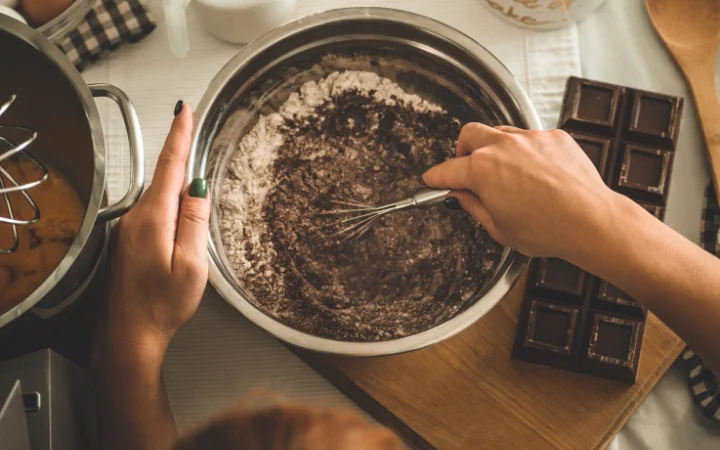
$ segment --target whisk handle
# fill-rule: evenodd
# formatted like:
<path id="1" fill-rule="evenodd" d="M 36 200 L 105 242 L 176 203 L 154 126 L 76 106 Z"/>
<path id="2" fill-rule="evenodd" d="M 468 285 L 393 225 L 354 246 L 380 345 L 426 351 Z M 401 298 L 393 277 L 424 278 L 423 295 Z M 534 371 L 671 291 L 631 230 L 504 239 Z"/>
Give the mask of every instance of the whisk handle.
<path id="1" fill-rule="evenodd" d="M 453 191 L 449 189 L 424 189 L 418 192 L 413 196 L 414 201 L 414 205 L 418 207 L 428 207 L 443 203 L 448 194 L 449 194 Z"/>

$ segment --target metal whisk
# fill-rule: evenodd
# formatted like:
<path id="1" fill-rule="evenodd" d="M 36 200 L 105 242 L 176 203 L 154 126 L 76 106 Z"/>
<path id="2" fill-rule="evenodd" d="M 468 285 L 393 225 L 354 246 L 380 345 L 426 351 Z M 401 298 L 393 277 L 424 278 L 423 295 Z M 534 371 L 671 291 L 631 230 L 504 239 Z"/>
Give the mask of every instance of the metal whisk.
<path id="1" fill-rule="evenodd" d="M 48 170 L 36 159 L 24 150 L 37 139 L 37 133 L 31 129 L 20 126 L 10 125 L 0 125 L 0 194 L 3 198 L 6 206 L 7 216 L 0 215 L 0 224 L 10 224 L 13 240 L 11 246 L 7 248 L 0 248 L 0 253 L 9 254 L 17 250 L 19 243 L 18 226 L 26 226 L 37 222 L 40 218 L 40 211 L 38 207 L 26 191 L 38 185 L 48 178 Z M 35 164 L 40 170 L 42 175 L 38 179 L 21 184 L 2 166 L 3 162 L 13 157 L 26 158 Z M 10 193 L 19 193 L 29 205 L 33 212 L 33 218 L 18 218 L 15 214 Z M 16 99 L 13 94 L 4 104 L 0 105 L 0 118 L 9 109 Z M 22 136 L 18 142 L 2 134 L 12 132 L 13 136 L 18 135 Z"/>
<path id="2" fill-rule="evenodd" d="M 394 212 L 410 208 L 417 208 L 433 206 L 442 203 L 451 190 L 447 189 L 424 189 L 417 192 L 412 196 L 394 203 L 376 207 L 357 203 L 338 201 L 333 201 L 333 203 L 340 206 L 349 207 L 344 209 L 336 209 L 320 213 L 320 215 L 335 215 L 352 214 L 352 216 L 329 224 L 328 227 L 347 225 L 345 227 L 333 235 L 341 235 L 345 234 L 345 240 L 360 236 L 369 230 L 373 223 L 385 215 Z"/>

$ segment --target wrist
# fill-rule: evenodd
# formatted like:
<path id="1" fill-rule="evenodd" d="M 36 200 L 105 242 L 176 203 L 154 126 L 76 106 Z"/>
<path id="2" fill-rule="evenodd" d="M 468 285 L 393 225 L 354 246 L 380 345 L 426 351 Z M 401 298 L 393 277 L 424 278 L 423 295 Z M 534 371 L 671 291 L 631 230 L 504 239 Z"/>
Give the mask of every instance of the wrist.
<path id="1" fill-rule="evenodd" d="M 170 340 L 164 334 L 150 328 L 123 323 L 117 320 L 106 321 L 99 326 L 94 339 L 91 360 L 93 371 L 99 371 L 109 369 L 114 371 L 121 370 L 135 370 L 160 371 Z"/>
<path id="2" fill-rule="evenodd" d="M 625 196 L 608 189 L 607 195 L 601 197 L 595 205 L 595 210 L 590 223 L 586 227 L 586 233 L 582 241 L 577 247 L 578 251 L 567 260 L 590 272 L 602 277 L 610 267 L 614 266 L 626 258 L 625 251 L 633 247 L 632 242 L 636 229 L 646 229 L 646 220 L 654 220 L 641 206 Z"/>

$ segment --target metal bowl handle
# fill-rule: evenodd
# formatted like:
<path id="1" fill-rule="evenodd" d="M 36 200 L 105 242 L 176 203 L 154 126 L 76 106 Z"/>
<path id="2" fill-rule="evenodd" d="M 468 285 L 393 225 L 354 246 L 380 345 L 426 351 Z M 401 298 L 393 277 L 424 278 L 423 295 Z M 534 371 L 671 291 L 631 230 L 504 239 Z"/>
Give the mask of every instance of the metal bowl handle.
<path id="1" fill-rule="evenodd" d="M 145 180 L 144 153 L 144 148 L 140 123 L 135 109 L 130 99 L 121 89 L 109 84 L 90 84 L 89 88 L 93 97 L 103 97 L 112 100 L 119 106 L 127 132 L 132 161 L 132 170 L 130 176 L 130 184 L 127 192 L 123 198 L 116 203 L 100 209 L 97 218 L 98 224 L 118 218 L 128 212 L 136 203 L 142 194 Z"/>

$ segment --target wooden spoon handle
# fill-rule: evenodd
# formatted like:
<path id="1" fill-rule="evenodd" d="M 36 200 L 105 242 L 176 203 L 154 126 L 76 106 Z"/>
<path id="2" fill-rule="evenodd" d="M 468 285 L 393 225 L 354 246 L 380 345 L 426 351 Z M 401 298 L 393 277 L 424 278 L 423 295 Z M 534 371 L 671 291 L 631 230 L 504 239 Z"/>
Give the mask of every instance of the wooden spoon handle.
<path id="1" fill-rule="evenodd" d="M 683 65 L 692 90 L 706 141 L 710 165 L 711 175 L 716 192 L 720 195 L 720 101 L 716 87 L 714 62 L 716 53 L 712 53 L 712 59 L 708 56 L 702 64 L 697 61 L 691 66 Z"/>

